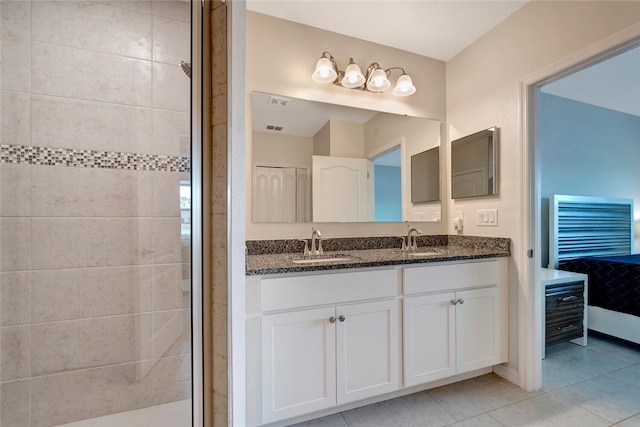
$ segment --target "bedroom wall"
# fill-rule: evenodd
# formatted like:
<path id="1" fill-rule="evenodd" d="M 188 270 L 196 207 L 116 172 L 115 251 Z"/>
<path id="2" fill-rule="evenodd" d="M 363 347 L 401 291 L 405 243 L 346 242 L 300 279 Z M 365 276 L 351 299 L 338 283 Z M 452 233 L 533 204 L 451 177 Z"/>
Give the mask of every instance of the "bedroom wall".
<path id="1" fill-rule="evenodd" d="M 522 147 L 520 105 L 520 83 L 531 75 L 609 36 L 640 22 L 640 2 L 596 1 L 548 2 L 531 1 L 484 36 L 447 62 L 446 85 L 446 112 L 449 141 L 491 126 L 500 126 L 499 167 L 499 195 L 461 200 L 449 200 L 447 212 L 463 211 L 466 219 L 463 234 L 512 238 L 512 255 L 509 267 L 509 370 L 516 377 L 519 370 L 519 316 L 518 312 L 519 302 L 529 285 L 522 275 L 522 267 L 526 261 L 526 249 L 521 231 L 523 214 L 522 165 L 526 160 Z M 476 209 L 498 209 L 498 227 L 477 227 L 473 219 Z M 449 233 L 455 233 L 451 220 L 446 225 Z"/>
<path id="2" fill-rule="evenodd" d="M 640 157 L 640 145 L 638 139 L 640 132 L 640 117 L 611 110 L 543 93 L 539 93 L 540 106 L 536 131 L 540 142 L 541 170 L 542 224 L 541 266 L 546 267 L 548 263 L 549 222 L 547 214 L 550 194 L 560 194 L 623 198 L 634 198 L 636 225 L 634 252 L 640 252 L 640 242 L 638 226 L 640 219 L 640 169 L 637 164 Z"/>

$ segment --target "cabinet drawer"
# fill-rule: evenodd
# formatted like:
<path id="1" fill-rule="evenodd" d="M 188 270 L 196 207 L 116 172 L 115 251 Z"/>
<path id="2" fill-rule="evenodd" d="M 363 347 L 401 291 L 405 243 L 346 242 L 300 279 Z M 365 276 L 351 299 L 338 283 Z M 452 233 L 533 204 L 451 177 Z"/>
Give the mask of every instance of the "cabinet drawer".
<path id="1" fill-rule="evenodd" d="M 404 294 L 411 294 L 453 290 L 457 289 L 479 287 L 494 286 L 499 283 L 500 276 L 499 265 L 498 261 L 490 261 L 486 262 L 464 263 L 459 264 L 437 265 L 422 267 L 405 268 L 403 274 L 404 284 Z"/>
<path id="2" fill-rule="evenodd" d="M 260 287 L 261 301 L 260 306 L 262 311 L 268 311 L 310 306 L 314 306 L 396 296 L 398 289 L 398 275 L 397 270 L 382 270 L 312 275 L 263 279 Z"/>
<path id="3" fill-rule="evenodd" d="M 567 320 L 563 322 L 551 324 L 547 324 L 545 329 L 545 344 L 551 344 L 576 338 L 582 337 L 584 332 L 582 318 L 581 318 Z"/>

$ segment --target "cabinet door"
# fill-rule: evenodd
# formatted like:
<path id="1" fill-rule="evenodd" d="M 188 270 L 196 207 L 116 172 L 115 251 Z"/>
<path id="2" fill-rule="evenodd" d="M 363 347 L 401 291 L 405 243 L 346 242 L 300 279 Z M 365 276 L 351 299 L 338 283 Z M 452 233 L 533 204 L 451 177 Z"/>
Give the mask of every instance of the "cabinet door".
<path id="1" fill-rule="evenodd" d="M 329 319 L 335 315 L 334 307 L 263 316 L 262 324 L 262 422 L 266 423 L 300 415 L 336 405 L 335 332 L 337 323 L 331 323 Z"/>
<path id="2" fill-rule="evenodd" d="M 461 373 L 493 365 L 500 363 L 500 317 L 497 287 L 456 292 L 457 299 L 456 312 L 457 339 L 456 343 L 457 349 L 457 372 Z"/>
<path id="3" fill-rule="evenodd" d="M 398 317 L 398 302 L 394 300 L 357 304 L 346 306 L 336 307 L 337 320 L 337 403 L 341 404 L 393 391 L 398 389 L 398 352 L 399 348 Z"/>
<path id="4" fill-rule="evenodd" d="M 404 340 L 404 386 L 410 386 L 424 383 L 456 374 L 455 355 L 455 306 L 452 302 L 455 298 L 454 292 L 433 295 L 404 298 L 403 328 Z"/>

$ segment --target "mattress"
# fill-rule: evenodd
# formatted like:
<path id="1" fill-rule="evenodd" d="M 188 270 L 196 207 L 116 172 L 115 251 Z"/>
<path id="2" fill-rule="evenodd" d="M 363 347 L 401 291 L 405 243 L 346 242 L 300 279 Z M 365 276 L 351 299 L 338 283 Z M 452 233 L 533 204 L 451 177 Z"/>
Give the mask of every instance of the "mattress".
<path id="1" fill-rule="evenodd" d="M 640 317 L 640 254 L 630 255 L 591 257 L 586 257 L 565 261 L 559 268 L 563 270 L 587 274 L 589 278 L 588 287 L 588 302 L 589 306 L 595 306 Z"/>

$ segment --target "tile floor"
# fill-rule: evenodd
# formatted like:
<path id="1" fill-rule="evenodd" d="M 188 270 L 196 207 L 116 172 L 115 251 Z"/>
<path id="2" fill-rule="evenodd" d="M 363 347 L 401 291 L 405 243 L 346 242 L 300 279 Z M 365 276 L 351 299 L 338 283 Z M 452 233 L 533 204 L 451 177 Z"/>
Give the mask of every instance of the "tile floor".
<path id="1" fill-rule="evenodd" d="M 375 404 L 295 425 L 295 427 L 416 427 L 440 426 L 479 427 L 503 426 L 507 427 L 526 426 L 586 427 L 595 426 L 640 427 L 640 346 L 629 344 L 597 334 L 589 334 L 589 347 L 581 347 L 568 342 L 555 345 L 547 348 L 546 358 L 543 362 L 543 389 L 535 393 L 528 393 L 492 374 Z"/>

